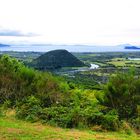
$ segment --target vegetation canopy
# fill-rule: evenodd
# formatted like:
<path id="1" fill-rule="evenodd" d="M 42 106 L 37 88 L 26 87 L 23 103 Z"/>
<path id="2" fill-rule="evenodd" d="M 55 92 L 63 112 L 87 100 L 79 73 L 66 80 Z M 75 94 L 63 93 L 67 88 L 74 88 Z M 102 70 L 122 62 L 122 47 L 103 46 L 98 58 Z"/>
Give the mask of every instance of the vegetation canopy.
<path id="1" fill-rule="evenodd" d="M 13 108 L 16 112 L 16 118 L 25 120 L 33 122 L 38 121 L 56 126 L 59 126 L 67 128 L 89 128 L 94 129 L 98 126 L 100 126 L 101 130 L 113 130 L 113 131 L 122 129 L 130 134 L 132 128 L 139 131 L 140 127 L 140 78 L 135 76 L 135 72 L 131 71 L 127 73 L 118 73 L 110 78 L 109 82 L 105 84 L 103 90 L 95 90 L 79 88 L 75 84 L 66 81 L 66 80 L 59 76 L 54 75 L 48 72 L 40 72 L 33 69 L 27 67 L 23 64 L 17 60 L 6 55 L 5 55 L 0 58 L 0 106 L 1 104 L 0 115 L 7 108 Z"/>

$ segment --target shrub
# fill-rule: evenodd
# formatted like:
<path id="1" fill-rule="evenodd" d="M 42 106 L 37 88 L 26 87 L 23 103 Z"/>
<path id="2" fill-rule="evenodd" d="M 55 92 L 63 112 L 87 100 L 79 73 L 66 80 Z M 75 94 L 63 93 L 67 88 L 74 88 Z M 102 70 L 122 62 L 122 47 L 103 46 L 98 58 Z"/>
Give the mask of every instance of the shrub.
<path id="1" fill-rule="evenodd" d="M 132 118 L 137 116 L 137 105 L 140 104 L 140 87 L 140 80 L 136 78 L 135 77 L 132 73 L 120 73 L 112 77 L 105 87 L 104 92 L 105 93 L 103 105 L 104 105 L 110 108 L 111 109 L 116 109 L 120 118 L 121 119 L 125 119 L 129 120 L 129 118 Z"/>
<path id="2" fill-rule="evenodd" d="M 38 99 L 33 96 L 29 96 L 25 101 L 26 102 L 19 103 L 17 108 L 16 109 L 16 117 L 19 119 L 24 119 L 28 121 L 35 122 L 33 121 L 38 121 L 39 119 L 39 115 L 42 111 L 42 108 L 41 108 L 39 99 Z"/>
<path id="3" fill-rule="evenodd" d="M 4 117 L 6 113 L 5 108 L 4 110 L 3 106 L 0 106 L 0 117 Z"/>
<path id="4" fill-rule="evenodd" d="M 120 127 L 119 117 L 117 111 L 116 110 L 112 110 L 110 111 L 104 115 L 102 119 L 101 124 L 104 129 L 115 131 L 119 129 Z"/>
<path id="5" fill-rule="evenodd" d="M 129 121 L 129 122 L 134 130 L 139 131 L 140 131 L 140 117 L 136 117 L 138 118 L 134 118 L 130 120 Z"/>
<path id="6" fill-rule="evenodd" d="M 129 135 L 135 134 L 134 133 L 132 129 L 133 128 L 131 128 L 129 123 L 123 120 L 122 122 L 121 120 L 121 130 L 128 134 Z"/>
<path id="7" fill-rule="evenodd" d="M 58 106 L 54 107 L 51 107 L 43 109 L 43 111 L 41 115 L 40 114 L 40 119 L 44 122 L 46 122 L 50 124 L 53 124 L 54 126 L 54 124 L 58 126 L 64 127 L 67 128 L 65 127 L 70 127 L 71 122 L 71 118 L 72 118 L 68 107 Z"/>

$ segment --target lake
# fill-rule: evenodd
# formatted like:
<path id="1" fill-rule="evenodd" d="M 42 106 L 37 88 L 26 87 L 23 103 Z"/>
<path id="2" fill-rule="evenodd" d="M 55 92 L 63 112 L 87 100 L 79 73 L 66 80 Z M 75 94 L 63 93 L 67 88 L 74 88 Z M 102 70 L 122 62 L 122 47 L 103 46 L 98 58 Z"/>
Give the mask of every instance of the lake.
<path id="1" fill-rule="evenodd" d="M 46 52 L 51 50 L 60 49 L 65 49 L 71 52 L 123 52 L 136 51 L 140 51 L 140 50 L 127 50 L 123 48 L 125 47 L 119 46 L 90 46 L 86 45 L 88 46 L 82 45 L 45 45 L 47 46 L 43 45 L 16 45 L 14 46 L 6 47 L 2 47 L 1 46 L 0 51 L 16 51 L 25 52 L 29 51 L 40 52 Z"/>

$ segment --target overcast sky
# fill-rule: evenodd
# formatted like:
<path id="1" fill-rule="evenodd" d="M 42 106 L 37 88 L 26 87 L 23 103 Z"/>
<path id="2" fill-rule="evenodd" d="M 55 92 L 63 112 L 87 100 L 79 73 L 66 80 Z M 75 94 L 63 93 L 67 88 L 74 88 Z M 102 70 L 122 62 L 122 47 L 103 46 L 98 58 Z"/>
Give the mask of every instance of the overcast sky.
<path id="1" fill-rule="evenodd" d="M 82 44 L 105 45 L 111 45 L 122 44 L 127 43 L 140 45 L 140 0 L 0 0 L 0 41 L 12 41 L 14 42 L 19 41 L 24 42 L 24 41 L 44 43 L 63 44 Z"/>

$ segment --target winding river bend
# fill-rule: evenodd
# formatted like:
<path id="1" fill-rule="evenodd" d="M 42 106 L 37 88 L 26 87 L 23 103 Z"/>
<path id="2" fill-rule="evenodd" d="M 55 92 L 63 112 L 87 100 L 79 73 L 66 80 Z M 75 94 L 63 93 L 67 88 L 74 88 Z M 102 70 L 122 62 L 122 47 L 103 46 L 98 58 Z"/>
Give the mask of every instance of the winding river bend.
<path id="1" fill-rule="evenodd" d="M 99 68 L 99 65 L 95 64 L 91 64 L 91 67 L 88 69 L 92 70 L 90 69 L 95 69 Z"/>
<path id="2" fill-rule="evenodd" d="M 88 71 L 96 69 L 100 68 L 98 67 L 100 66 L 96 64 L 92 64 L 91 62 L 90 67 L 85 67 L 79 68 L 72 70 L 68 70 L 59 72 L 55 72 L 58 74 L 63 75 L 75 74 L 74 73 L 85 71 Z"/>

